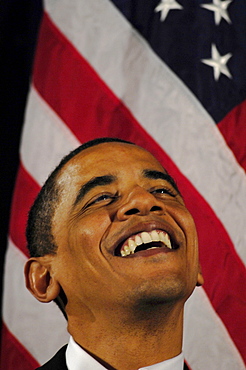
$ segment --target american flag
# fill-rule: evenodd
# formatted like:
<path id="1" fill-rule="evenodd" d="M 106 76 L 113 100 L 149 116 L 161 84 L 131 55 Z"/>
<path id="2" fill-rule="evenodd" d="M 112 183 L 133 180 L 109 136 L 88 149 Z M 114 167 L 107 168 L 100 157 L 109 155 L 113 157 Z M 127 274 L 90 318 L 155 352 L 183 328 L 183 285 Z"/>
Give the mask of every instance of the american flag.
<path id="1" fill-rule="evenodd" d="M 68 339 L 65 320 L 54 303 L 42 304 L 35 300 L 25 288 L 23 270 L 27 255 L 24 231 L 28 210 L 44 181 L 62 157 L 81 143 L 97 137 L 108 136 L 130 140 L 152 152 L 176 180 L 197 225 L 200 245 L 200 257 L 205 283 L 202 288 L 197 288 L 186 304 L 184 336 L 184 351 L 186 362 L 192 370 L 244 369 L 246 358 L 246 309 L 245 269 L 246 251 L 246 181 L 245 177 L 246 157 L 246 0 L 147 0 L 47 0 L 44 4 L 44 13 L 40 29 L 20 149 L 20 163 L 13 200 L 8 243 L 5 264 L 1 369 L 9 370 L 33 369 L 48 360 Z"/>

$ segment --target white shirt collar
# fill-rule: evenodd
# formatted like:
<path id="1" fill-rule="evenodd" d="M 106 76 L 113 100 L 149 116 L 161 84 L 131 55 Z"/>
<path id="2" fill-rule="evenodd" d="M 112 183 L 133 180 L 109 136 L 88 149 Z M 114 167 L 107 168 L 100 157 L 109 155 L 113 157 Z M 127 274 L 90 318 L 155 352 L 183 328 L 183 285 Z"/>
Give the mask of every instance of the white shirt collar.
<path id="1" fill-rule="evenodd" d="M 66 352 L 66 363 L 69 370 L 108 370 L 97 361 L 84 350 L 74 341 L 71 336 L 70 338 Z M 138 369 L 140 370 L 183 370 L 184 360 L 183 352 L 181 354 L 171 359 L 149 366 Z"/>

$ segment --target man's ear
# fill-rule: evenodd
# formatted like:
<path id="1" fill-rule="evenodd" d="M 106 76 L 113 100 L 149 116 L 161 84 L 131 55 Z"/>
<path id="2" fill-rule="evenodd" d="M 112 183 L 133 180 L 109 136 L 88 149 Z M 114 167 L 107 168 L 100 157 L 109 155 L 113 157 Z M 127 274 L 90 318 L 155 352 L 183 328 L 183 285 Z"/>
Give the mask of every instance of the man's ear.
<path id="1" fill-rule="evenodd" d="M 204 280 L 201 269 L 201 265 L 199 263 L 199 268 L 198 273 L 197 282 L 196 286 L 202 286 L 204 284 Z"/>
<path id="2" fill-rule="evenodd" d="M 60 286 L 58 282 L 51 276 L 49 271 L 46 266 L 43 265 L 40 257 L 38 258 L 31 258 L 26 262 L 24 270 L 26 285 L 27 289 L 41 302 L 45 302 L 46 303 L 51 301 L 55 299 L 59 295 L 60 291 Z"/>

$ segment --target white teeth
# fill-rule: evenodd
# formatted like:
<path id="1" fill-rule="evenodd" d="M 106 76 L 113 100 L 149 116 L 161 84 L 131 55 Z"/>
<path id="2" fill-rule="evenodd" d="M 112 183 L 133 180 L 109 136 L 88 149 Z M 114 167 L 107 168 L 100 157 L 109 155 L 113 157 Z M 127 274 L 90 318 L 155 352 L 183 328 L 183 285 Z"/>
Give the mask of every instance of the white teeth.
<path id="1" fill-rule="evenodd" d="M 151 231 L 150 236 L 151 234 L 152 241 L 158 241 L 156 242 L 160 241 L 159 236 L 159 235 L 156 230 L 152 230 L 154 231 Z"/>
<path id="2" fill-rule="evenodd" d="M 172 248 L 169 236 L 168 234 L 161 232 L 159 234 L 160 241 L 162 241 L 166 246 L 167 247 L 170 249 L 172 249 Z"/>
<path id="3" fill-rule="evenodd" d="M 129 249 L 129 246 L 126 245 L 124 248 L 124 250 L 127 256 L 128 255 L 131 253 L 130 247 Z"/>
<path id="4" fill-rule="evenodd" d="M 127 256 L 126 252 L 123 250 L 121 250 L 121 255 L 122 257 Z"/>
<path id="5" fill-rule="evenodd" d="M 162 242 L 167 248 L 172 249 L 170 238 L 168 234 L 162 231 L 152 230 L 150 233 L 146 232 L 142 232 L 142 233 L 135 236 L 134 240 L 130 238 L 127 242 L 129 243 L 124 245 L 120 252 L 122 257 L 124 257 L 134 253 L 136 248 L 140 245 L 143 244 L 147 244 L 153 242 Z M 154 248 L 158 248 L 156 247 L 151 247 Z"/>
<path id="6" fill-rule="evenodd" d="M 137 246 L 142 244 L 143 243 L 141 237 L 138 235 L 136 235 L 135 238 L 135 242 L 137 245 Z"/>
<path id="7" fill-rule="evenodd" d="M 142 232 L 141 235 L 142 240 L 144 244 L 146 244 L 152 242 L 152 239 L 149 233 L 145 232 Z"/>
<path id="8" fill-rule="evenodd" d="M 133 253 L 134 253 L 135 250 L 137 246 L 135 242 L 133 241 L 135 240 L 129 239 L 128 244 L 129 248 L 132 254 Z"/>

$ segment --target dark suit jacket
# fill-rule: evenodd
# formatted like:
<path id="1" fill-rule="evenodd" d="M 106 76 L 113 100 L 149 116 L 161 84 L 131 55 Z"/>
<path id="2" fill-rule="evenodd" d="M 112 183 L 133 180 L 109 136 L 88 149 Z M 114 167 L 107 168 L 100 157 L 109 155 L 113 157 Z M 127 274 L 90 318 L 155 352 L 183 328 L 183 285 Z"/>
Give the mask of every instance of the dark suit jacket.
<path id="1" fill-rule="evenodd" d="M 42 366 L 37 369 L 50 370 L 67 370 L 67 368 L 65 358 L 65 354 L 67 345 L 65 345 L 58 351 L 54 357 L 45 364 Z M 184 370 L 189 370 L 186 364 L 184 362 Z"/>
<path id="2" fill-rule="evenodd" d="M 67 346 L 68 345 L 65 345 L 56 353 L 54 357 L 50 359 L 47 363 L 37 369 L 52 370 L 68 370 L 66 365 L 65 354 Z"/>

